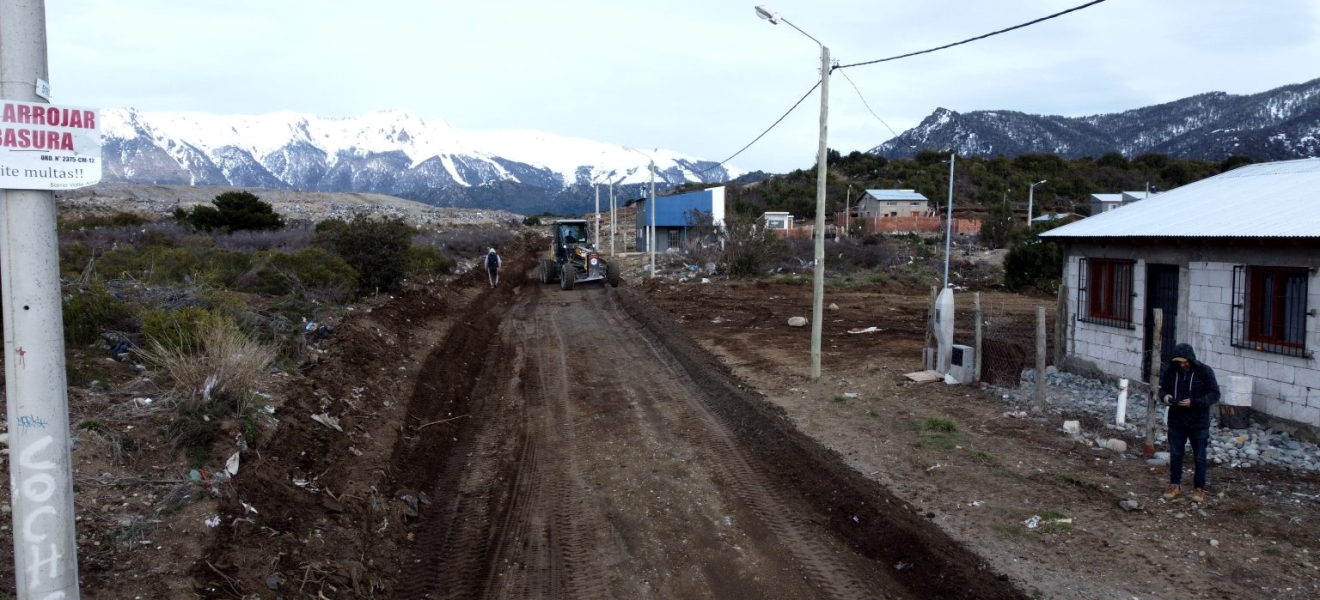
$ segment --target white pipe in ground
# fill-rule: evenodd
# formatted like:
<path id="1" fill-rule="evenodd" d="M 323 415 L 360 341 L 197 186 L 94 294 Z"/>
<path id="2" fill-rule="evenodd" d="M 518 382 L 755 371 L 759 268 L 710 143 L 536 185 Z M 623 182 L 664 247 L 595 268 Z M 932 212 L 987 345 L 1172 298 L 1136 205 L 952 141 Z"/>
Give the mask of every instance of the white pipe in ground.
<path id="1" fill-rule="evenodd" d="M 1126 415 L 1128 391 L 1128 379 L 1124 378 L 1120 378 L 1118 384 L 1119 392 L 1117 404 L 1116 423 L 1119 427 L 1123 426 L 1126 420 Z"/>

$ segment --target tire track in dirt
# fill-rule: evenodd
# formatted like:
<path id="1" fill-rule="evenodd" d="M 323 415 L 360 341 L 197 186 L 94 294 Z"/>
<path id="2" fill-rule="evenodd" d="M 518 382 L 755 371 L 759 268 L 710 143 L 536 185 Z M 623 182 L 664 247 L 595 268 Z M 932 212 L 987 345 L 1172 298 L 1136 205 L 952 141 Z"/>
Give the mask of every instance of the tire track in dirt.
<path id="1" fill-rule="evenodd" d="M 690 393 L 676 393 L 674 397 L 682 399 L 694 422 L 689 430 L 700 437 L 699 443 L 710 447 L 723 482 L 732 487 L 737 496 L 760 522 L 796 561 L 804 576 L 823 597 L 863 599 L 885 597 L 907 597 L 903 589 L 879 577 L 871 565 L 859 560 L 833 539 L 822 537 L 818 527 L 812 523 L 812 515 L 788 501 L 752 463 L 730 432 L 728 424 L 711 413 L 701 399 L 703 390 L 689 378 L 683 367 L 648 331 L 641 330 L 644 346 L 652 355 L 649 359 L 663 365 L 672 373 L 675 383 L 690 389 Z M 622 325 L 632 320 L 619 304 L 612 299 L 600 308 L 610 314 L 611 320 Z M 646 356 L 634 360 L 649 360 Z"/>
<path id="2" fill-rule="evenodd" d="M 851 469 L 839 457 L 795 430 L 782 411 L 742 388 L 715 359 L 685 336 L 671 318 L 626 288 L 616 293 L 622 307 L 660 342 L 705 393 L 698 399 L 727 428 L 730 435 L 777 484 L 778 489 L 793 490 L 815 513 L 807 519 L 819 520 L 880 569 L 892 569 L 894 565 L 909 565 L 893 574 L 896 581 L 915 597 L 923 598 L 1023 598 L 1027 597 L 989 569 L 983 560 L 957 544 L 910 506 Z"/>
<path id="3" fill-rule="evenodd" d="M 501 379 L 482 375 L 497 371 L 499 359 L 512 353 L 495 334 L 509 305 L 526 282 L 525 271 L 531 263 L 530 255 L 521 255 L 501 286 L 466 308 L 460 322 L 426 360 L 403 427 L 413 433 L 399 437 L 391 467 L 400 494 L 425 492 L 433 499 L 431 506 L 422 505 L 414 533 L 415 540 L 403 573 L 398 579 L 399 598 L 474 598 L 482 591 L 488 553 L 487 526 L 507 510 L 511 474 L 509 467 L 520 454 L 525 440 L 515 434 L 521 411 L 501 411 L 498 392 Z"/>

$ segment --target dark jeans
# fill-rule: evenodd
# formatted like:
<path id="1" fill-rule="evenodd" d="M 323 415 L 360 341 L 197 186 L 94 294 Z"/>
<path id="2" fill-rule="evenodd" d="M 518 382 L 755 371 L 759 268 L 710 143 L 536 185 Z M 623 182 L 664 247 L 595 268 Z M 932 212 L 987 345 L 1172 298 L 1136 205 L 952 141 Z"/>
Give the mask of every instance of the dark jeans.
<path id="1" fill-rule="evenodd" d="M 1198 489 L 1204 489 L 1206 485 L 1207 457 L 1207 450 L 1209 434 L 1209 429 L 1185 429 L 1169 426 L 1168 437 L 1170 448 L 1170 483 L 1174 485 L 1180 485 L 1182 476 L 1186 442 L 1190 440 L 1192 446 L 1194 461 L 1194 487 Z"/>

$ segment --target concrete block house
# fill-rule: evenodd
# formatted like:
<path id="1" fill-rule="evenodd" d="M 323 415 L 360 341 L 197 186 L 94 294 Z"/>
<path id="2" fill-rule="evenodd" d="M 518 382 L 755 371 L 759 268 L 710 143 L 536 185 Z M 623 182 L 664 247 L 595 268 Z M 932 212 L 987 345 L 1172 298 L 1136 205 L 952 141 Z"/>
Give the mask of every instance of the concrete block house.
<path id="1" fill-rule="evenodd" d="M 1317 311 L 1320 307 L 1320 158 L 1249 165 L 1045 232 L 1041 238 L 1065 245 L 1064 285 L 1067 289 L 1067 353 L 1115 376 L 1147 380 L 1154 335 L 1161 335 L 1164 365 L 1175 342 L 1191 343 L 1199 359 L 1214 368 L 1223 388 L 1233 375 L 1251 379 L 1251 404 L 1255 412 L 1320 428 L 1320 367 L 1314 354 L 1320 345 Z M 1153 332 L 1152 309 L 1163 308 L 1164 324 L 1162 332 Z"/>
<path id="2" fill-rule="evenodd" d="M 864 219 L 886 217 L 901 217 L 924 216 L 932 210 L 929 200 L 925 196 L 910 189 L 873 190 L 869 189 L 859 198 L 855 211 L 857 218 Z"/>

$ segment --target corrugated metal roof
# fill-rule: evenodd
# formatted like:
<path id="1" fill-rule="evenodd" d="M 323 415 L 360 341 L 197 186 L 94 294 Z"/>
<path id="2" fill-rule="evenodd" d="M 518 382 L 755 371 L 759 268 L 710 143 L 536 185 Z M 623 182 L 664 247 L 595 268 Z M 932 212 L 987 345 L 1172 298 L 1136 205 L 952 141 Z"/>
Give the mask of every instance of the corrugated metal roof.
<path id="1" fill-rule="evenodd" d="M 1122 193 L 1109 193 L 1107 194 L 1092 194 L 1091 196 L 1093 200 L 1104 202 L 1122 202 Z"/>
<path id="2" fill-rule="evenodd" d="M 910 200 L 927 201 L 928 199 L 923 195 L 912 190 L 875 190 L 869 189 L 865 191 L 870 195 L 879 200 Z"/>
<path id="3" fill-rule="evenodd" d="M 1200 237 L 1320 237 L 1320 158 L 1248 165 L 1153 196 L 1148 199 L 1078 221 L 1041 234 L 1051 238 Z"/>

